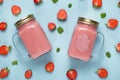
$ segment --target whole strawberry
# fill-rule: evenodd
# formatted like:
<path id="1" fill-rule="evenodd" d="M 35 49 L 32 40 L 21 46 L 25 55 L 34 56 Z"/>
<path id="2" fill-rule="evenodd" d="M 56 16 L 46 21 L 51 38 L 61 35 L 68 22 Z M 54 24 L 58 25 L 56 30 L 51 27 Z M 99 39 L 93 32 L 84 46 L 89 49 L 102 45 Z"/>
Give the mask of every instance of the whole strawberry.
<path id="1" fill-rule="evenodd" d="M 9 74 L 9 70 L 6 66 L 6 68 L 1 69 L 0 74 L 0 78 L 4 78 L 8 76 Z"/>
<path id="2" fill-rule="evenodd" d="M 11 49 L 11 46 L 2 45 L 0 48 L 0 54 L 3 55 L 7 55 Z"/>

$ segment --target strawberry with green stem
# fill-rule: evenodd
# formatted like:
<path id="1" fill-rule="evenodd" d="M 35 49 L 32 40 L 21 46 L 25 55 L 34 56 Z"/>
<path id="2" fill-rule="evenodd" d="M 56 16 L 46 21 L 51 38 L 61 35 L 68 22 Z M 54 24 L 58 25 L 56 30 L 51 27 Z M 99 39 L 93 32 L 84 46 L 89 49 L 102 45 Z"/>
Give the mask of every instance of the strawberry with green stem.
<path id="1" fill-rule="evenodd" d="M 11 50 L 11 46 L 2 45 L 0 48 L 0 54 L 3 55 L 7 55 Z"/>
<path id="2" fill-rule="evenodd" d="M 0 77 L 1 79 L 7 77 L 9 75 L 9 71 L 8 67 L 1 69 L 0 73 Z"/>

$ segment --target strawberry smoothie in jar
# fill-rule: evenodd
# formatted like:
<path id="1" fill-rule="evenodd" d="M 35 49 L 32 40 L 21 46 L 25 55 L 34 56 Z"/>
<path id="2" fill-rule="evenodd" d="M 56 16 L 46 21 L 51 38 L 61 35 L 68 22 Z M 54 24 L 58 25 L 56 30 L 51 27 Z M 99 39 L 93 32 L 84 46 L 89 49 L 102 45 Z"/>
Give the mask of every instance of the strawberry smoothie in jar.
<path id="1" fill-rule="evenodd" d="M 31 14 L 26 17 L 22 19 L 21 19 L 15 23 L 15 25 L 18 31 L 18 36 L 19 34 L 20 38 L 29 54 L 31 58 L 35 59 L 44 54 L 50 51 L 51 50 L 51 46 L 43 30 L 40 25 L 35 19 L 35 17 Z M 22 54 L 24 54 L 23 52 Z"/>
<path id="2" fill-rule="evenodd" d="M 98 33 L 97 30 L 99 23 L 93 20 L 87 19 L 83 17 L 79 17 L 78 20 L 78 22 L 74 30 L 72 38 L 68 51 L 68 55 L 73 58 L 79 59 L 84 61 L 88 61 L 91 57 L 92 49 L 93 51 L 94 44 L 96 40 L 97 34 Z"/>

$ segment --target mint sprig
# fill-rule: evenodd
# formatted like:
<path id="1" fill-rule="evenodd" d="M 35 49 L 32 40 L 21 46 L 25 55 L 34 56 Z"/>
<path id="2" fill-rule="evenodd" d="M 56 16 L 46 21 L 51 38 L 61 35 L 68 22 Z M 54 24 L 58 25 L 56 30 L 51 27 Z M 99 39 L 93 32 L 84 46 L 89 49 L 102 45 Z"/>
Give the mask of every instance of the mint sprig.
<path id="1" fill-rule="evenodd" d="M 53 3 L 57 3 L 59 1 L 57 0 L 52 0 Z"/>
<path id="2" fill-rule="evenodd" d="M 17 60 L 13 60 L 15 61 L 12 61 L 12 65 L 18 65 L 18 61 Z"/>
<path id="3" fill-rule="evenodd" d="M 106 17 L 106 13 L 101 13 L 100 16 L 101 18 L 105 18 Z"/>
<path id="4" fill-rule="evenodd" d="M 109 58 L 111 57 L 111 53 L 110 52 L 106 52 L 106 57 Z"/>

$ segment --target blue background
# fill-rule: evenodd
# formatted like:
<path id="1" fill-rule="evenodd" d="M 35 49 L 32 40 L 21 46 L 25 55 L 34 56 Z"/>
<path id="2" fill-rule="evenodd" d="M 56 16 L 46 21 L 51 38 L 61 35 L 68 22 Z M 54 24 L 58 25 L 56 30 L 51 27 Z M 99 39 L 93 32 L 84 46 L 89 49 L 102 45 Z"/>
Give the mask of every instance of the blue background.
<path id="1" fill-rule="evenodd" d="M 31 79 L 28 80 L 69 80 L 66 76 L 66 71 L 69 69 L 73 68 L 77 70 L 78 74 L 77 79 L 75 80 L 101 80 L 95 72 L 97 69 L 102 67 L 107 69 L 109 73 L 108 77 L 102 80 L 120 80 L 120 75 L 119 77 L 120 71 L 120 54 L 116 52 L 115 47 L 115 46 L 119 41 L 120 43 L 120 35 L 119 37 L 120 31 L 120 26 L 113 30 L 106 28 L 105 23 L 111 18 L 115 18 L 119 20 L 120 22 L 120 8 L 117 7 L 117 2 L 118 4 L 119 0 L 103 0 L 103 6 L 99 9 L 94 9 L 92 6 L 92 0 L 59 0 L 59 2 L 55 4 L 50 0 L 44 0 L 42 4 L 38 5 L 34 4 L 33 0 L 4 0 L 4 2 L 0 7 L 0 22 L 4 21 L 8 23 L 8 28 L 4 31 L 0 31 L 0 40 L 1 40 L 0 44 L 3 45 L 1 44 L 11 45 L 12 49 L 10 53 L 6 56 L 0 56 L 0 69 L 4 67 L 8 67 L 10 69 L 10 73 L 8 77 L 1 80 L 27 80 L 24 78 L 24 74 L 26 70 L 30 69 L 33 71 L 33 75 Z M 21 18 L 26 16 L 31 13 L 34 14 L 37 20 L 41 25 L 47 36 L 52 46 L 52 51 L 36 60 L 33 61 L 25 60 L 24 59 L 16 49 L 13 44 L 12 39 L 12 37 L 17 31 L 14 25 L 15 22 Z M 102 59 L 86 62 L 84 62 L 79 60 L 73 59 L 68 57 L 67 52 L 74 28 L 75 24 L 76 26 L 77 19 L 80 15 L 81 16 L 88 18 L 93 19 L 99 22 L 100 24 L 98 30 L 99 31 L 103 33 L 105 37 L 105 40 L 104 47 L 101 52 L 97 52 L 101 55 L 98 56 Z M 62 8 L 66 9 L 66 10 L 68 14 L 68 18 L 65 22 L 61 22 L 57 20 L 56 15 L 59 9 L 60 9 Z M 52 32 L 48 30 L 47 25 L 50 22 L 55 22 L 58 28 L 58 26 L 60 26 L 64 28 L 64 33 L 60 35 L 57 31 Z M 44 68 L 45 64 L 49 62 L 49 61 L 53 61 L 55 65 L 55 69 L 54 72 L 50 73 L 46 72 Z M 14 5 L 18 5 L 20 6 L 22 10 L 20 14 L 18 16 L 14 16 L 11 12 L 11 6 Z M 106 12 L 107 16 L 103 19 L 100 18 L 100 13 L 103 13 L 101 12 Z M 18 65 L 16 66 L 11 65 L 12 60 L 18 60 Z M 108 59 L 105 55 L 105 54 L 108 50 L 111 54 L 111 58 Z M 62 48 L 61 49 L 60 53 L 56 53 L 56 48 L 58 47 Z M 68 8 L 68 3 L 72 3 L 72 8 Z M 22 50 L 25 48 L 23 47 L 22 46 L 23 49 L 20 50 Z M 21 54 L 25 54 L 27 53 L 23 53 Z"/>

